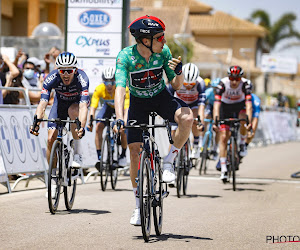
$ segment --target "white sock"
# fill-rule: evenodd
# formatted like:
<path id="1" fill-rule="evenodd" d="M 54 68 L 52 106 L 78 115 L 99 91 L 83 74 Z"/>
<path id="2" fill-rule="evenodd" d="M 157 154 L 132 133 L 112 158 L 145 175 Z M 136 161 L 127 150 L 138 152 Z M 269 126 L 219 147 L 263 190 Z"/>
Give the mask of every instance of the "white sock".
<path id="1" fill-rule="evenodd" d="M 243 145 L 244 145 L 247 138 L 247 135 L 244 135 L 240 134 L 240 144 Z"/>
<path id="2" fill-rule="evenodd" d="M 76 140 L 75 138 L 73 142 L 74 142 L 74 154 L 82 154 L 82 150 L 81 146 L 80 139 Z"/>
<path id="3" fill-rule="evenodd" d="M 226 159 L 226 157 L 220 157 L 221 168 L 221 172 L 227 172 Z"/>
<path id="4" fill-rule="evenodd" d="M 168 162 L 173 163 L 175 158 L 179 152 L 181 150 L 177 148 L 173 145 L 171 145 L 171 148 L 168 155 L 164 158 L 164 162 Z"/>
<path id="5" fill-rule="evenodd" d="M 136 208 L 139 208 L 140 206 L 140 202 L 138 197 L 137 196 L 137 188 L 133 188 L 133 191 L 135 199 L 136 204 Z"/>
<path id="6" fill-rule="evenodd" d="M 199 144 L 197 145 L 200 145 L 201 148 L 203 144 L 203 136 L 199 136 Z"/>

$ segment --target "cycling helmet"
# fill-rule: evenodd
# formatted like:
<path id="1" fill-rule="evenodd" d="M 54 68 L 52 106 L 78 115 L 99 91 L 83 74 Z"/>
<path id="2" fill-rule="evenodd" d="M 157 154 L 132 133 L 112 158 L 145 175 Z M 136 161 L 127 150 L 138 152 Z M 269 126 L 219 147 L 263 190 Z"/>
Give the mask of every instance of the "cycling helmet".
<path id="1" fill-rule="evenodd" d="M 68 52 L 63 52 L 58 55 L 56 59 L 55 64 L 58 67 L 56 68 L 67 67 L 77 67 L 77 60 L 76 56 L 72 53 Z"/>
<path id="2" fill-rule="evenodd" d="M 241 77 L 243 74 L 243 69 L 239 66 L 233 66 L 229 67 L 227 72 L 229 77 Z"/>
<path id="3" fill-rule="evenodd" d="M 199 70 L 197 66 L 195 64 L 191 63 L 187 63 L 182 67 L 182 71 L 184 76 L 184 81 L 187 83 L 191 83 L 196 82 L 197 79 L 199 75 Z"/>
<path id="4" fill-rule="evenodd" d="M 115 68 L 113 67 L 108 67 L 104 69 L 102 73 L 102 77 L 103 81 L 109 81 L 107 80 L 115 81 Z"/>
<path id="5" fill-rule="evenodd" d="M 146 15 L 141 17 L 140 17 L 133 21 L 128 27 L 130 29 L 130 33 L 137 39 L 144 37 L 152 37 L 161 32 L 165 31 L 165 24 L 158 18 L 154 16 L 150 16 Z"/>
<path id="6" fill-rule="evenodd" d="M 219 84 L 221 80 L 220 78 L 218 78 L 214 79 L 211 83 L 211 87 L 217 87 L 218 83 Z"/>

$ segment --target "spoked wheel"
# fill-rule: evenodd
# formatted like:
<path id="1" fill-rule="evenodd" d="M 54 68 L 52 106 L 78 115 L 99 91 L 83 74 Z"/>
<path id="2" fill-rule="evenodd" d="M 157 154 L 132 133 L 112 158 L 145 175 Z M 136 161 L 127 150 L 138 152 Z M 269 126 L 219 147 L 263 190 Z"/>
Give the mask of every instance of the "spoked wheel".
<path id="1" fill-rule="evenodd" d="M 162 183 L 162 173 L 160 167 L 160 162 L 156 162 L 156 169 L 155 167 L 156 173 L 157 182 L 155 187 L 156 193 L 155 198 L 152 205 L 153 207 L 153 215 L 155 231 L 157 236 L 161 235 L 162 231 L 163 217 L 163 194 L 166 190 L 163 189 L 165 184 Z"/>
<path id="2" fill-rule="evenodd" d="M 188 142 L 186 143 L 184 147 L 184 160 L 183 177 L 183 195 L 185 195 L 187 194 L 186 190 L 187 190 L 188 179 L 189 173 L 191 166 L 191 160 L 189 156 L 189 151 L 190 151 Z"/>
<path id="3" fill-rule="evenodd" d="M 175 166 L 176 168 L 176 181 L 177 197 L 180 198 L 181 196 L 181 191 L 183 179 L 183 165 L 182 150 L 181 150 L 176 160 Z"/>
<path id="4" fill-rule="evenodd" d="M 50 212 L 54 215 L 57 210 L 60 196 L 61 184 L 60 177 L 61 179 L 62 161 L 62 154 L 61 156 L 62 151 L 60 150 L 61 146 L 61 142 L 57 141 L 55 141 L 52 147 L 50 158 L 49 168 L 48 179 L 48 204 Z"/>
<path id="5" fill-rule="evenodd" d="M 234 138 L 231 138 L 231 147 L 232 145 L 231 154 L 231 165 L 232 179 L 233 191 L 236 191 L 236 177 L 235 173 L 236 163 L 237 165 L 235 154 L 236 150 L 236 146 Z"/>
<path id="6" fill-rule="evenodd" d="M 102 143 L 101 155 L 100 166 L 100 180 L 102 192 L 106 190 L 108 178 L 110 174 L 110 168 L 112 161 L 111 159 L 110 140 L 108 136 L 105 136 L 105 138 Z"/>
<path id="7" fill-rule="evenodd" d="M 208 141 L 209 143 L 208 139 L 210 138 L 206 137 L 206 139 L 203 145 L 204 145 L 202 153 L 201 161 L 200 165 L 199 174 L 201 175 L 202 173 L 206 173 L 206 169 L 208 154 Z"/>
<path id="8" fill-rule="evenodd" d="M 70 165 L 67 170 L 67 179 L 68 181 L 67 186 L 64 186 L 64 193 L 65 205 L 67 210 L 71 210 L 74 203 L 76 190 L 77 183 L 78 169 L 72 168 Z"/>
<path id="9" fill-rule="evenodd" d="M 140 163 L 139 184 L 139 192 L 140 210 L 141 224 L 143 237 L 146 242 L 150 241 L 149 240 L 151 228 L 151 180 L 150 182 L 151 174 L 150 176 L 151 164 L 150 160 L 147 156 L 145 151 L 143 151 L 141 156 Z"/>
<path id="10" fill-rule="evenodd" d="M 114 189 L 115 190 L 117 182 L 118 176 L 118 169 L 119 165 L 118 164 L 119 150 L 119 146 L 116 141 L 114 144 L 113 160 L 114 158 L 113 166 L 110 171 L 111 179 L 111 183 L 112 189 Z"/>

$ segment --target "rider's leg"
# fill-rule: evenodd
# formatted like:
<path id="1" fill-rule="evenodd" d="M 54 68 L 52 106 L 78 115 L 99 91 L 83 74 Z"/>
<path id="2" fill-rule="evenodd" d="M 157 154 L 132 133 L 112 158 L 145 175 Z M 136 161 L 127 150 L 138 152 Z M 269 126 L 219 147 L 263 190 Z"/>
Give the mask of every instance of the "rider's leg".
<path id="1" fill-rule="evenodd" d="M 227 130 L 229 129 L 222 128 L 220 132 L 219 131 L 220 136 L 219 147 L 220 151 L 220 155 L 221 171 L 221 179 L 227 178 L 225 175 L 225 174 L 227 171 L 226 161 L 227 153 L 227 143 L 230 136 L 230 131 Z"/>
<path id="2" fill-rule="evenodd" d="M 101 150 L 103 137 L 102 137 L 104 126 L 105 128 L 105 124 L 102 122 L 98 122 L 96 123 L 95 138 L 95 142 L 97 154 L 99 160 L 100 160 L 101 154 Z"/>
<path id="3" fill-rule="evenodd" d="M 241 122 L 240 131 L 240 156 L 245 157 L 247 154 L 246 144 L 247 134 L 247 130 L 245 126 L 246 125 L 245 121 L 243 121 Z M 240 112 L 239 117 L 239 119 L 246 119 L 246 114 L 244 112 Z"/>
<path id="4" fill-rule="evenodd" d="M 202 147 L 203 136 L 203 132 L 199 131 L 197 128 L 197 121 L 193 121 L 192 128 L 192 132 L 194 137 L 193 146 L 192 154 L 192 158 L 199 158 L 200 156 L 199 146 Z M 193 118 L 197 118 L 198 112 L 198 108 L 196 105 L 196 107 L 192 109 L 193 114 Z"/>
<path id="5" fill-rule="evenodd" d="M 48 128 L 48 132 L 47 149 L 46 151 L 47 161 L 49 165 L 51 151 L 53 144 L 56 139 L 58 134 L 58 130 L 54 128 Z"/>
<path id="6" fill-rule="evenodd" d="M 255 134 L 258 124 L 258 117 L 253 117 L 252 120 L 252 124 L 251 122 L 252 126 L 252 131 L 251 135 L 247 137 L 246 144 L 247 147 L 248 145 L 252 140 L 254 138 Z"/>

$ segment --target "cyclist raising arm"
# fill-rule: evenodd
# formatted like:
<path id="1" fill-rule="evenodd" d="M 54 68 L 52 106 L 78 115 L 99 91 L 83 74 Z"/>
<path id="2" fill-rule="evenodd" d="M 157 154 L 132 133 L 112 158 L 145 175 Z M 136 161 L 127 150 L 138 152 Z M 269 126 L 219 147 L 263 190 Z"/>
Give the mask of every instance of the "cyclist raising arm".
<path id="1" fill-rule="evenodd" d="M 79 139 L 84 136 L 84 129 L 87 119 L 89 99 L 89 94 L 88 90 L 89 84 L 89 80 L 85 72 L 77 68 L 77 60 L 75 54 L 68 52 L 62 52 L 56 59 L 55 66 L 56 64 L 57 69 L 53 70 L 45 79 L 43 83 L 43 88 L 41 94 L 41 99 L 36 111 L 37 118 L 40 119 L 44 117 L 45 112 L 49 99 L 52 88 L 56 93 L 54 102 L 49 115 L 49 119 L 53 119 L 58 118 L 65 119 L 69 116 L 73 121 L 77 116 L 82 125 L 78 131 L 75 124 L 71 124 L 71 129 L 74 141 L 74 158 L 72 166 L 77 167 L 82 166 L 82 153 Z M 58 132 L 56 123 L 48 122 L 48 140 L 46 153 L 48 162 L 49 162 L 52 145 L 57 136 Z M 36 127 L 30 126 L 30 134 L 38 135 L 39 126 Z"/>
<path id="2" fill-rule="evenodd" d="M 230 118 L 237 118 L 237 116 L 241 119 L 246 117 L 247 115 L 250 122 L 252 118 L 251 86 L 250 81 L 244 78 L 242 78 L 243 72 L 242 68 L 238 66 L 232 66 L 227 70 L 228 77 L 223 78 L 217 87 L 216 92 L 214 106 L 213 111 L 215 120 L 219 119 Z M 225 180 L 228 178 L 227 173 L 226 159 L 227 151 L 227 142 L 230 136 L 229 126 L 223 123 L 220 127 L 219 149 L 220 150 L 221 175 L 220 179 Z M 245 143 L 247 136 L 247 132 L 251 127 L 251 122 L 247 127 L 246 131 L 245 122 L 241 122 L 240 133 L 241 134 L 240 141 L 240 154 L 243 158 L 247 153 Z M 214 129 L 218 132 L 217 124 L 214 124 Z M 246 115 L 245 113 L 245 106 L 246 107 Z"/>
<path id="3" fill-rule="evenodd" d="M 178 124 L 178 128 L 174 137 L 174 143 L 171 147 L 170 151 L 164 159 L 163 174 L 163 180 L 166 182 L 171 182 L 175 180 L 175 175 L 173 165 L 174 160 L 180 149 L 188 138 L 193 122 L 193 115 L 191 110 L 183 101 L 172 96 L 167 89 L 163 77 L 163 69 L 175 90 L 180 89 L 184 80 L 182 73 L 182 65 L 180 56 L 178 59 L 172 58 L 169 48 L 165 45 L 166 41 L 164 36 L 165 26 L 161 20 L 153 16 L 143 16 L 133 21 L 129 26 L 131 34 L 135 37 L 137 44 L 125 48 L 119 53 L 116 63 L 116 82 L 115 107 L 117 119 L 124 123 L 123 111 L 125 95 L 125 88 L 127 83 L 129 85 L 130 95 L 130 105 L 128 113 L 128 120 L 134 120 L 137 124 L 148 123 L 149 119 L 149 113 L 154 110 L 162 117 Z M 130 152 L 130 174 L 136 202 L 136 208 L 130 221 L 134 225 L 140 225 L 139 199 L 136 196 L 137 183 L 134 181 L 138 174 L 139 153 L 142 140 L 142 131 L 137 131 L 132 129 L 128 129 L 128 141 Z"/>

